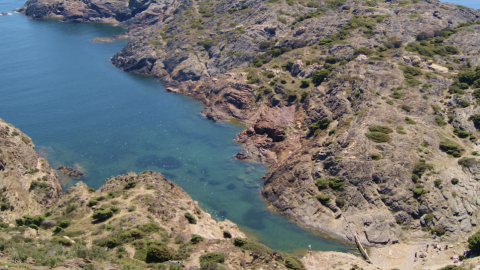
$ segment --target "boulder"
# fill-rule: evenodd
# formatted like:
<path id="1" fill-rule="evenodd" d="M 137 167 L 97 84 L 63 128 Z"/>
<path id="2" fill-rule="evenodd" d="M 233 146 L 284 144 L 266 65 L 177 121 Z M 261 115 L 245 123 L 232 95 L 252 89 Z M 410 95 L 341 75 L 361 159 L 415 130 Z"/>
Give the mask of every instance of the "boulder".
<path id="1" fill-rule="evenodd" d="M 291 75 L 295 77 L 296 75 L 300 73 L 303 67 L 303 63 L 302 60 L 295 60 L 293 65 L 291 69 Z"/>

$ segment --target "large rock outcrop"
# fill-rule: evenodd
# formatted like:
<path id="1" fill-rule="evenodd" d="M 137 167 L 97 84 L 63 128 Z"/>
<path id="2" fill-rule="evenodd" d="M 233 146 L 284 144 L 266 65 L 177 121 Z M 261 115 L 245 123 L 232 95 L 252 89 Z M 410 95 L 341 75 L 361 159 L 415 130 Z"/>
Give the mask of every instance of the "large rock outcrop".
<path id="1" fill-rule="evenodd" d="M 1 200 L 1 215 L 4 222 L 12 222 L 17 218 L 27 214 L 35 215 L 43 213 L 56 204 L 60 197 L 61 193 L 61 188 L 55 170 L 51 168 L 49 164 L 45 159 L 38 157 L 31 139 L 17 128 L 7 123 L 0 119 L 0 178 Z"/>

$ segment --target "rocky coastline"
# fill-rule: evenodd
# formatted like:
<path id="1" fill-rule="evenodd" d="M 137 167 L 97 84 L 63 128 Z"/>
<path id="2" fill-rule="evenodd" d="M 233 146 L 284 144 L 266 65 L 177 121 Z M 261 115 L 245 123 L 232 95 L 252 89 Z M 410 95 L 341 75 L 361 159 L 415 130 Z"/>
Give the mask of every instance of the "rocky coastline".
<path id="1" fill-rule="evenodd" d="M 98 22 L 124 25 L 129 29 L 122 38 L 130 39 L 129 44 L 112 58 L 112 64 L 128 72 L 150 75 L 159 79 L 168 91 L 187 95 L 203 103 L 205 116 L 214 121 L 237 120 L 248 126 L 235 139 L 244 146 L 245 153 L 238 155 L 239 159 L 257 159 L 270 165 L 261 193 L 274 209 L 303 226 L 332 234 L 341 239 L 352 240 L 352 231 L 358 234 L 362 243 L 371 246 L 382 246 L 415 239 L 428 239 L 436 233 L 446 239 L 464 238 L 472 233 L 480 220 L 476 153 L 480 151 L 476 138 L 480 134 L 471 116 L 479 113 L 473 85 L 454 88 L 459 74 L 480 65 L 479 51 L 480 11 L 434 0 L 414 1 L 322 1 L 305 3 L 292 1 L 155 1 L 125 0 L 109 1 L 29 0 L 20 11 L 32 18 L 57 18 L 70 22 Z M 448 145 L 462 152 L 457 156 Z M 461 162 L 466 157 L 470 163 Z"/>

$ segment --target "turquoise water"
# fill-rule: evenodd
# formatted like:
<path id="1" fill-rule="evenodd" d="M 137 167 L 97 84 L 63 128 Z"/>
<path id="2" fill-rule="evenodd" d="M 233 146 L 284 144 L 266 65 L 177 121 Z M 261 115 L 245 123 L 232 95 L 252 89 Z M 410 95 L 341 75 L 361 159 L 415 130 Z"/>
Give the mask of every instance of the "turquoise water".
<path id="1" fill-rule="evenodd" d="M 285 218 L 265 210 L 265 204 L 259 195 L 260 177 L 266 173 L 266 168 L 261 165 L 237 161 L 231 157 L 242 149 L 231 140 L 242 127 L 221 123 L 214 123 L 200 115 L 201 105 L 187 97 L 166 92 L 159 83 L 152 78 L 125 73 L 111 64 L 109 58 L 125 46 L 126 41 L 116 41 L 112 43 L 93 43 L 89 39 L 121 34 L 124 29 L 107 25 L 64 23 L 53 20 L 32 20 L 14 12 L 11 16 L 0 16 L 0 117 L 18 127 L 32 138 L 38 152 L 46 157 L 53 167 L 61 164 L 82 167 L 86 176 L 80 179 L 92 187 L 100 187 L 106 178 L 130 171 L 154 170 L 160 172 L 186 190 L 207 211 L 219 219 L 227 218 L 238 224 L 271 248 L 287 251 L 303 249 L 310 243 L 314 249 L 324 250 L 348 251 L 347 246 L 321 237 L 300 228 Z M 24 0 L 3 0 L 0 6 L 0 12 L 10 11 L 21 6 Z M 76 180 L 65 184 L 74 184 Z"/>

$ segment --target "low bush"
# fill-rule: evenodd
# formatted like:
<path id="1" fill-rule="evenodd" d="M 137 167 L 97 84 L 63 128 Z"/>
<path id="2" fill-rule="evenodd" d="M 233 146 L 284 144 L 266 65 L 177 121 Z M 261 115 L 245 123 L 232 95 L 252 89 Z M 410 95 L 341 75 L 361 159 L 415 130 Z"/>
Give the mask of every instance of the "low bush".
<path id="1" fill-rule="evenodd" d="M 237 238 L 239 237 L 233 239 L 233 244 L 238 247 L 240 247 L 244 246 L 247 242 L 247 240 L 242 238 Z"/>
<path id="2" fill-rule="evenodd" d="M 326 78 L 330 75 L 330 70 L 326 69 L 323 69 L 319 70 L 315 70 L 312 74 L 312 82 L 316 85 L 317 85 L 321 84 L 324 80 Z"/>
<path id="3" fill-rule="evenodd" d="M 412 125 L 415 125 L 416 123 L 414 120 L 408 117 L 405 117 L 405 123 Z"/>
<path id="4" fill-rule="evenodd" d="M 196 222 L 197 222 L 195 217 L 191 214 L 188 212 L 187 211 L 184 215 L 186 219 L 187 219 L 190 224 L 196 224 Z"/>
<path id="5" fill-rule="evenodd" d="M 421 161 L 419 162 L 414 163 L 412 171 L 412 173 L 420 177 L 428 170 L 433 170 L 434 165 L 424 162 Z"/>
<path id="6" fill-rule="evenodd" d="M 444 126 L 447 125 L 447 122 L 445 121 L 443 116 L 436 116 L 435 119 L 435 123 L 440 126 Z"/>
<path id="7" fill-rule="evenodd" d="M 394 131 L 390 128 L 385 126 L 373 125 L 369 127 L 369 131 L 372 132 L 380 132 L 386 134 L 394 133 L 392 132 Z"/>
<path id="8" fill-rule="evenodd" d="M 473 235 L 468 238 L 469 249 L 473 252 L 477 254 L 480 254 L 480 230 Z"/>
<path id="9" fill-rule="evenodd" d="M 168 248 L 164 245 L 163 245 L 152 244 L 147 247 L 146 262 L 149 263 L 159 263 L 167 261 L 172 257 L 172 255 Z"/>
<path id="10" fill-rule="evenodd" d="M 382 143 L 389 142 L 391 139 L 391 137 L 387 134 L 380 132 L 369 132 L 371 133 L 366 133 L 365 136 L 371 140 L 377 143 Z"/>
<path id="11" fill-rule="evenodd" d="M 125 190 L 134 188 L 135 186 L 136 188 L 136 183 L 135 181 L 131 181 L 127 183 L 126 183 L 124 187 Z"/>
<path id="12" fill-rule="evenodd" d="M 325 205 L 329 203 L 330 201 L 330 197 L 327 195 L 319 194 L 315 197 L 320 201 L 321 204 Z"/>
<path id="13" fill-rule="evenodd" d="M 285 266 L 287 269 L 298 270 L 304 270 L 306 269 L 302 261 L 293 255 L 286 255 L 283 257 Z"/>
<path id="14" fill-rule="evenodd" d="M 326 117 L 323 117 L 323 118 L 314 123 L 310 124 L 308 127 L 310 130 L 310 132 L 314 132 L 318 129 L 323 130 L 327 129 L 330 123 L 334 121 Z"/>
<path id="15" fill-rule="evenodd" d="M 225 260 L 225 254 L 220 252 L 212 252 L 200 256 L 199 259 L 200 264 L 208 262 L 219 263 L 223 263 Z"/>
<path id="16" fill-rule="evenodd" d="M 338 178 L 334 177 L 329 179 L 329 186 L 334 190 L 340 191 L 341 190 L 344 188 L 344 184 L 345 184 L 343 180 L 342 180 Z"/>
<path id="17" fill-rule="evenodd" d="M 113 216 L 113 212 L 111 209 L 107 209 L 99 208 L 97 209 L 95 209 L 93 214 L 92 217 L 95 220 L 100 221 L 98 222 L 104 221 L 112 217 Z"/>
<path id="18" fill-rule="evenodd" d="M 323 178 L 320 178 L 316 179 L 316 185 L 319 190 L 322 190 L 328 188 L 329 184 L 329 181 L 327 179 Z"/>
<path id="19" fill-rule="evenodd" d="M 381 160 L 382 156 L 380 155 L 382 154 L 374 153 L 370 155 L 371 159 L 374 160 Z"/>
<path id="20" fill-rule="evenodd" d="M 434 183 L 436 187 L 440 187 L 442 183 L 441 179 L 436 179 L 434 182 Z"/>
<path id="21" fill-rule="evenodd" d="M 424 188 L 414 188 L 413 191 L 415 197 L 417 198 L 424 194 L 425 192 Z"/>
<path id="22" fill-rule="evenodd" d="M 448 154 L 453 156 L 454 157 L 461 157 L 465 151 L 461 146 L 453 141 L 449 140 L 450 139 L 446 139 L 441 141 L 439 146 L 440 150 L 445 152 Z"/>
<path id="23" fill-rule="evenodd" d="M 199 235 L 193 234 L 192 235 L 190 241 L 192 244 L 196 244 L 200 242 L 204 241 L 204 238 Z"/>

